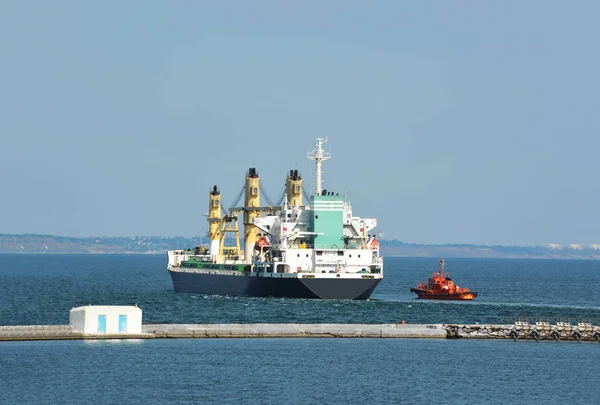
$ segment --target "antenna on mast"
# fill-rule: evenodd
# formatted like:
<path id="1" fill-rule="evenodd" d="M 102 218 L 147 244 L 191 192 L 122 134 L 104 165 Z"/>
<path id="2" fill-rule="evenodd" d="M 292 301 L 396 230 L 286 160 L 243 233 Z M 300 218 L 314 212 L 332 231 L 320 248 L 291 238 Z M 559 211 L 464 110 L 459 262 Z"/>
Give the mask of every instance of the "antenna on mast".
<path id="1" fill-rule="evenodd" d="M 316 194 L 319 195 L 322 190 L 322 162 L 331 158 L 331 154 L 329 152 L 325 152 L 322 147 L 323 143 L 327 142 L 327 137 L 323 138 L 317 138 L 316 148 L 312 152 L 308 153 L 307 157 L 312 160 L 316 161 Z"/>

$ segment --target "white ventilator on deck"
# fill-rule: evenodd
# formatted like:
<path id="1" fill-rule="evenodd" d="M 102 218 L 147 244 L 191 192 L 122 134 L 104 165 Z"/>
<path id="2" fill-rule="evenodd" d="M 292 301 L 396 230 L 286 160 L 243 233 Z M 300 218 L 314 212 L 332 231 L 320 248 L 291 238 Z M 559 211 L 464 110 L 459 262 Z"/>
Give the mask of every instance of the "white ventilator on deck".
<path id="1" fill-rule="evenodd" d="M 331 158 L 331 154 L 329 152 L 325 152 L 322 146 L 326 141 L 327 143 L 327 138 L 317 138 L 316 149 L 309 153 L 307 157 L 310 159 L 315 160 L 316 164 L 316 195 L 320 195 L 322 188 L 322 162 Z"/>
<path id="2" fill-rule="evenodd" d="M 97 334 L 115 335 L 134 334 L 138 334 L 142 333 L 142 310 L 136 306 L 97 306 L 89 305 L 71 309 L 70 314 L 70 322 L 73 332 L 96 335 Z"/>

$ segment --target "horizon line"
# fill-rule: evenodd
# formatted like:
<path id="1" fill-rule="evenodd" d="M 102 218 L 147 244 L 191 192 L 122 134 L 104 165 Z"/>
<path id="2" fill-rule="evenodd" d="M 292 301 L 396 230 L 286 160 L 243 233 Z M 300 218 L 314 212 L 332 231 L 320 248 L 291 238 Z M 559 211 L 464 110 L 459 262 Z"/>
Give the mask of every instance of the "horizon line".
<path id="1" fill-rule="evenodd" d="M 475 243 L 471 242 L 467 243 L 456 242 L 440 243 L 412 242 L 405 241 L 393 238 L 379 238 L 382 243 L 391 242 L 395 242 L 408 245 L 433 246 L 469 246 L 486 247 L 490 248 L 497 247 L 545 248 L 552 250 L 581 250 L 585 249 L 600 250 L 600 244 L 583 244 L 579 243 L 567 244 L 548 243 L 544 244 L 529 244 L 525 245 L 511 244 L 491 244 Z M 154 235 L 116 236 L 118 235 L 106 236 L 70 236 L 54 234 L 26 233 L 19 234 L 7 233 L 0 233 L 0 236 L 27 236 L 50 237 L 56 237 L 78 239 L 84 239 L 133 238 L 186 238 L 184 239 L 206 238 L 206 236 L 188 236 L 178 235 L 174 236 Z"/>

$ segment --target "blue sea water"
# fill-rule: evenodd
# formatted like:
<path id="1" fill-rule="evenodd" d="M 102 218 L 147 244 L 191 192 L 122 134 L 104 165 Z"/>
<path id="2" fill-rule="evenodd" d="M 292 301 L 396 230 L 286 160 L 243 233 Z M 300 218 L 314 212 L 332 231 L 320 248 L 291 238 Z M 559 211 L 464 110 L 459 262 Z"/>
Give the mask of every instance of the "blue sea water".
<path id="1" fill-rule="evenodd" d="M 446 267 L 456 283 L 478 292 L 479 296 L 472 302 L 445 302 L 416 300 L 410 288 L 429 277 L 437 268 L 437 260 L 429 258 L 385 258 L 385 277 L 368 301 L 334 301 L 233 297 L 174 293 L 166 267 L 166 257 L 162 255 L 0 255 L 0 324 L 8 325 L 33 324 L 67 324 L 70 307 L 90 304 L 121 305 L 137 304 L 143 309 L 144 323 L 182 323 L 325 322 L 378 323 L 396 322 L 403 319 L 410 323 L 487 323 L 512 322 L 515 317 L 546 318 L 552 321 L 561 318 L 589 320 L 600 323 L 600 261 L 467 259 L 448 259 Z"/>
<path id="2" fill-rule="evenodd" d="M 565 403 L 592 404 L 599 402 L 600 386 L 597 382 L 600 345 L 595 343 L 425 340 L 402 339 L 212 339 L 156 340 L 0 342 L 0 404 L 171 404 L 202 403 L 231 404 L 464 403 L 492 404 Z M 378 323 L 405 320 L 410 323 L 475 322 L 510 322 L 516 317 L 585 320 L 600 324 L 600 261 L 452 259 L 446 262 L 455 282 L 480 293 L 474 302 L 417 301 L 408 289 L 437 269 L 437 259 L 413 258 L 386 258 L 385 278 L 370 300 L 361 302 L 225 297 L 173 293 L 164 256 L 110 255 L 0 255 L 0 324 L 67 324 L 70 307 L 89 304 L 139 304 L 145 323 L 314 322 Z"/>
<path id="3" fill-rule="evenodd" d="M 597 404 L 600 393 L 597 376 L 600 347 L 593 344 L 434 340 L 382 339 L 204 339 L 166 340 L 159 339 L 142 341 L 8 342 L 0 344 L 0 404 L 333 404 Z"/>

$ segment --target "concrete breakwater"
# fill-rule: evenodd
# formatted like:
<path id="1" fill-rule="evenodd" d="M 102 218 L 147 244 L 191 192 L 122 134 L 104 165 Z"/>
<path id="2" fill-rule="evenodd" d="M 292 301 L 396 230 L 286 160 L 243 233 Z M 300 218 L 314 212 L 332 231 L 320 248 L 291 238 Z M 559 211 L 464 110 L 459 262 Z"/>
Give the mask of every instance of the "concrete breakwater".
<path id="1" fill-rule="evenodd" d="M 167 324 L 157 325 L 144 325 L 142 331 L 153 334 L 157 337 L 193 337 L 206 338 L 217 337 L 221 338 L 228 337 L 267 337 L 271 338 L 282 337 L 292 338 L 296 337 L 371 338 L 447 338 L 447 331 L 443 326 L 438 324 L 427 325 L 421 324 L 300 324 L 283 323 L 285 324 L 206 324 L 172 325 Z"/>
<path id="2" fill-rule="evenodd" d="M 0 326 L 0 341 L 38 340 L 74 340 L 81 339 L 115 339 L 122 338 L 127 339 L 150 338 L 154 338 L 154 335 L 145 333 L 137 334 L 85 334 L 80 332 L 74 331 L 70 325 L 20 325 L 16 326 Z"/>
<path id="3" fill-rule="evenodd" d="M 39 340 L 106 339 L 143 339 L 166 338 L 425 338 L 530 340 L 536 341 L 545 340 L 568 341 L 600 341 L 600 327 L 585 323 L 573 325 L 564 323 L 555 325 L 544 323 L 528 324 L 515 322 L 515 324 L 499 325 L 457 324 L 295 324 L 288 323 L 280 324 L 146 324 L 142 326 L 142 333 L 103 334 L 74 332 L 70 325 L 0 326 L 0 341 Z"/>
<path id="4" fill-rule="evenodd" d="M 166 338 L 305 338 L 309 337 L 328 338 L 447 338 L 447 331 L 442 325 L 376 324 L 289 324 L 147 324 L 142 326 L 142 333 L 134 334 L 101 334 L 74 332 L 70 325 L 0 326 L 0 340 L 55 340 L 78 339 L 116 339 L 120 338 L 129 339 Z"/>

